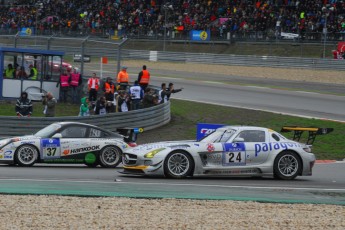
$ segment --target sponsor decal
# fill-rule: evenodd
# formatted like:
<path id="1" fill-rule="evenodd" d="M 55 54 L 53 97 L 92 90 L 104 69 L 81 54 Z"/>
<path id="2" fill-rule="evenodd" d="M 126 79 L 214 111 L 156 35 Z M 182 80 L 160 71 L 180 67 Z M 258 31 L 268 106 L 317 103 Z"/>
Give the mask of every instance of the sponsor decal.
<path id="1" fill-rule="evenodd" d="M 232 170 L 225 170 L 209 171 L 205 171 L 205 174 L 219 175 L 224 174 L 231 174 L 229 175 L 234 174 L 255 174 L 259 173 L 259 170 L 257 169 L 236 169 Z"/>
<path id="2" fill-rule="evenodd" d="M 91 151 L 100 150 L 100 145 L 95 146 L 86 147 L 82 148 L 72 149 L 70 151 L 71 154 L 80 153 Z"/>
<path id="3" fill-rule="evenodd" d="M 209 152 L 213 152 L 215 149 L 214 145 L 212 143 L 208 143 L 207 146 L 207 151 Z"/>
<path id="4" fill-rule="evenodd" d="M 169 148 L 173 149 L 171 150 L 178 149 L 186 149 L 190 147 L 189 145 L 172 145 L 174 146 L 169 146 Z"/>
<path id="5" fill-rule="evenodd" d="M 34 141 L 21 141 L 20 144 L 33 144 L 36 142 Z"/>
<path id="6" fill-rule="evenodd" d="M 244 143 L 226 143 L 224 144 L 223 145 L 223 164 L 224 166 L 239 165 L 245 165 L 246 163 L 246 149 Z"/>
<path id="7" fill-rule="evenodd" d="M 254 145 L 255 149 L 255 154 L 256 158 L 259 154 L 260 153 L 266 153 L 273 150 L 277 150 L 282 149 L 284 150 L 295 147 L 302 147 L 302 145 L 298 143 L 292 142 L 274 142 L 272 143 L 264 143 L 256 144 Z"/>
<path id="8" fill-rule="evenodd" d="M 92 153 L 87 153 L 85 156 L 85 162 L 91 164 L 91 163 L 95 163 L 96 161 L 96 156 Z"/>
<path id="9" fill-rule="evenodd" d="M 63 155 L 66 155 L 64 156 L 69 155 L 70 151 L 71 150 L 67 149 L 63 151 Z"/>
<path id="10" fill-rule="evenodd" d="M 47 163 L 84 163 L 84 159 L 66 159 L 60 158 L 58 159 L 45 159 L 44 162 Z"/>
<path id="11" fill-rule="evenodd" d="M 11 156 L 13 152 L 12 150 L 6 150 L 8 151 L 4 152 L 4 156 Z"/>

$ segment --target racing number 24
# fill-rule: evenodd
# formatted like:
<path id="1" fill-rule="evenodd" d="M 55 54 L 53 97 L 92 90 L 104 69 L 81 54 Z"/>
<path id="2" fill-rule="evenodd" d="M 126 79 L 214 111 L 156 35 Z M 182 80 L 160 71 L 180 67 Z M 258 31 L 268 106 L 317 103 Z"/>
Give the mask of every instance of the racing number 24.
<path id="1" fill-rule="evenodd" d="M 55 156 L 56 150 L 56 148 L 48 148 L 46 149 L 47 153 L 46 155 L 49 156 Z"/>
<path id="2" fill-rule="evenodd" d="M 230 152 L 229 154 L 228 152 L 229 158 L 229 162 L 227 163 L 234 163 L 236 159 L 236 163 L 237 162 L 241 162 L 242 158 L 241 157 L 241 152 L 237 153 L 237 155 L 235 159 L 235 157 L 236 153 Z"/>

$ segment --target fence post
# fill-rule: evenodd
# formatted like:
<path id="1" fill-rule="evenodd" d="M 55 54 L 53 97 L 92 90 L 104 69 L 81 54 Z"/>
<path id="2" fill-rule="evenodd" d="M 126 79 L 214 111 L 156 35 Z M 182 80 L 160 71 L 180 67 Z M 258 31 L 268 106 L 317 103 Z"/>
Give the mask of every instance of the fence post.
<path id="1" fill-rule="evenodd" d="M 85 44 L 87 41 L 89 37 L 88 35 L 82 42 L 81 53 L 81 68 L 80 72 L 82 76 L 84 75 L 83 70 L 84 72 L 84 60 L 85 48 Z"/>

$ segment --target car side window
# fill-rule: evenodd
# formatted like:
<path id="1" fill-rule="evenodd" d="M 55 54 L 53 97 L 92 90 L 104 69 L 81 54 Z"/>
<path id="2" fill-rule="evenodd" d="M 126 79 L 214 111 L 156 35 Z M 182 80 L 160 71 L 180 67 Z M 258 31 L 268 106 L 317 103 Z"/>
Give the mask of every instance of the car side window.
<path id="1" fill-rule="evenodd" d="M 103 132 L 100 130 L 93 128 L 91 128 L 89 133 L 89 137 L 92 138 L 99 138 L 104 137 L 104 132 Z"/>
<path id="2" fill-rule="evenodd" d="M 87 128 L 86 127 L 74 126 L 70 126 L 62 130 L 61 134 L 63 138 L 83 138 L 85 137 Z"/>
<path id="3" fill-rule="evenodd" d="M 241 138 L 245 139 L 244 140 L 244 142 L 265 142 L 265 133 L 264 131 L 256 130 L 245 130 L 247 131 L 243 131 L 236 137 Z"/>

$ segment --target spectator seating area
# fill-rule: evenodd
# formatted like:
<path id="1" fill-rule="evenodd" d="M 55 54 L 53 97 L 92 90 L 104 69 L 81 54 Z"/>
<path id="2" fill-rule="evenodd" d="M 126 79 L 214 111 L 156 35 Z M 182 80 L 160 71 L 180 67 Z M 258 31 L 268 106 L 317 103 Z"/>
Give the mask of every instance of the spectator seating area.
<path id="1" fill-rule="evenodd" d="M 66 34 L 93 34 L 114 35 L 115 31 L 118 37 L 137 36 L 162 36 L 166 24 L 168 36 L 173 30 L 176 34 L 187 35 L 190 30 L 201 30 L 210 29 L 214 38 L 224 38 L 228 32 L 237 37 L 254 36 L 265 39 L 272 37 L 279 37 L 282 32 L 299 34 L 306 39 L 317 40 L 321 38 L 324 27 L 327 26 L 329 39 L 342 40 L 345 32 L 345 2 L 338 0 L 269 0 L 265 1 L 243 0 L 230 1 L 226 0 L 102 0 L 42 0 L 38 1 L 26 0 L 7 1 L 11 4 L 0 6 L 0 34 L 14 34 L 23 27 L 32 27 L 37 28 L 39 34 L 61 33 Z"/>

